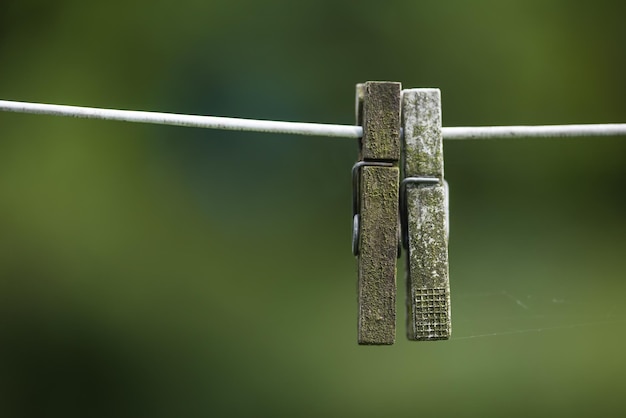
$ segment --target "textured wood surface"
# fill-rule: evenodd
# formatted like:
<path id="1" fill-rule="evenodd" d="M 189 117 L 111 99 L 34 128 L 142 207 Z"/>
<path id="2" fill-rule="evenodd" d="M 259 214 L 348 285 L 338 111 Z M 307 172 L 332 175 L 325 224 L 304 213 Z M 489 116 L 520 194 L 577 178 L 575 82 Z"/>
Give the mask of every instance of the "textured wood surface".
<path id="1" fill-rule="evenodd" d="M 361 167 L 359 192 L 360 222 L 358 265 L 358 343 L 368 345 L 386 345 L 395 343 L 396 313 L 396 272 L 398 237 L 399 232 L 398 221 L 399 170 L 397 166 L 400 153 L 400 83 L 390 82 L 369 82 L 357 85 L 356 96 L 356 123 L 364 127 L 364 135 L 359 144 L 360 160 L 368 162 L 388 162 L 392 167 L 366 166 Z"/>
<path id="2" fill-rule="evenodd" d="M 405 150 L 404 161 L 405 177 L 419 176 L 443 178 L 444 171 L 441 105 L 440 91 L 436 89 L 409 89 L 404 91 L 402 103 L 402 116 L 404 131 L 404 144 Z"/>
<path id="3" fill-rule="evenodd" d="M 441 108 L 440 93 L 438 89 L 413 89 L 403 91 L 402 111 L 405 155 L 404 162 L 405 177 L 436 177 L 442 181 L 438 184 L 408 184 L 406 194 L 408 222 L 407 291 L 407 337 L 412 340 L 432 340 L 449 339 L 451 332 L 450 290 L 449 284 L 447 216 L 446 191 L 443 185 L 443 144 L 441 130 Z"/>
<path id="4" fill-rule="evenodd" d="M 361 173 L 360 253 L 358 260 L 358 289 L 359 307 L 358 340 L 359 344 L 393 344 L 395 340 L 396 316 L 396 272 L 398 229 L 398 193 L 399 169 L 395 167 L 363 167 Z"/>
<path id="5" fill-rule="evenodd" d="M 380 160 L 397 161 L 400 156 L 400 102 L 401 84 L 396 82 L 366 82 L 363 88 L 364 99 L 362 109 L 362 115 L 363 137 L 361 141 L 361 159 L 366 160 Z M 359 88 L 357 85 L 357 95 Z"/>

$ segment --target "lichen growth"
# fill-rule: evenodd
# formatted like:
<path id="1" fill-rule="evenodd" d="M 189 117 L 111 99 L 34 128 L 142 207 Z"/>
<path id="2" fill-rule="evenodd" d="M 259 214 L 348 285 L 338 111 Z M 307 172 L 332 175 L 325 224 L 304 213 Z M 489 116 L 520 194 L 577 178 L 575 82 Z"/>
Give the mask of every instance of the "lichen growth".
<path id="1" fill-rule="evenodd" d="M 407 257 L 407 277 L 408 335 L 410 339 L 449 339 L 450 331 L 449 278 L 448 265 L 448 246 L 444 190 L 443 186 L 411 186 L 407 193 L 407 209 L 409 213 L 409 257 Z M 440 296 L 424 304 L 423 295 L 437 291 Z"/>
<path id="2" fill-rule="evenodd" d="M 364 159 L 398 160 L 400 156 L 400 91 L 401 87 L 400 83 L 380 82 L 368 82 L 365 86 L 366 91 L 363 106 L 363 126 L 364 132 L 362 142 L 362 155 Z"/>
<path id="3" fill-rule="evenodd" d="M 361 223 L 359 267 L 359 336 L 358 340 L 360 344 L 393 344 L 395 337 L 396 314 L 395 309 L 396 285 L 396 259 L 398 227 L 398 193 L 399 171 L 397 167 L 363 167 L 361 183 Z"/>
<path id="4" fill-rule="evenodd" d="M 405 150 L 404 168 L 407 176 L 426 176 L 443 177 L 443 140 L 441 128 L 440 93 L 435 89 L 416 89 L 405 91 L 403 95 L 403 118 Z"/>
<path id="5" fill-rule="evenodd" d="M 450 311 L 450 298 L 448 264 L 447 210 L 445 202 L 445 191 L 443 186 L 421 185 L 408 185 L 407 200 L 409 243 L 409 254 L 407 258 L 407 337 L 413 340 L 433 340 L 449 338 L 451 332 Z M 403 162 L 405 177 L 422 176 L 443 179 L 444 171 L 443 148 L 441 121 L 440 92 L 436 89 L 415 89 L 403 91 L 403 125 L 405 130 L 404 145 L 405 157 Z"/>

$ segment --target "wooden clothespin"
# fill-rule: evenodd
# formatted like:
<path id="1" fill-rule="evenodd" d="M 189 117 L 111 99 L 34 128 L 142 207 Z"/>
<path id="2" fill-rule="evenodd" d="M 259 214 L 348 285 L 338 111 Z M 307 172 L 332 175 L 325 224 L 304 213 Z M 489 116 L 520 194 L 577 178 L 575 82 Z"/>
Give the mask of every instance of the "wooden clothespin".
<path id="1" fill-rule="evenodd" d="M 368 82 L 357 86 L 357 124 L 363 126 L 363 136 L 359 144 L 360 161 L 355 164 L 352 171 L 353 181 L 353 252 L 358 259 L 358 343 L 364 345 L 389 345 L 395 343 L 396 311 L 396 264 L 399 250 L 398 243 L 399 230 L 398 221 L 400 134 L 400 102 L 401 84 L 394 82 Z"/>
<path id="2" fill-rule="evenodd" d="M 441 104 L 440 91 L 436 89 L 412 89 L 402 91 L 403 156 L 404 178 L 401 183 L 400 192 L 401 219 L 404 248 L 408 251 L 406 265 L 407 295 L 407 337 L 411 340 L 435 340 L 448 339 L 451 333 L 450 296 L 448 258 L 448 211 L 447 186 L 444 181 L 444 168 L 441 120 Z"/>

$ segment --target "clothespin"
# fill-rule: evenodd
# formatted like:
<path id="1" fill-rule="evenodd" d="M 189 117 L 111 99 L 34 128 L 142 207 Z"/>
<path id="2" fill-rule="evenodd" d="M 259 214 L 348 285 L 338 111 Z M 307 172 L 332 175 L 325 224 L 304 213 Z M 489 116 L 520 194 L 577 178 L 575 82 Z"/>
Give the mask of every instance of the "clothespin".
<path id="1" fill-rule="evenodd" d="M 395 343 L 396 311 L 396 264 L 399 250 L 398 243 L 399 229 L 398 220 L 400 136 L 400 102 L 401 84 L 394 82 L 369 82 L 357 85 L 357 124 L 363 126 L 363 136 L 359 143 L 360 159 L 352 168 L 353 186 L 353 253 L 358 259 L 358 343 L 364 345 L 389 345 Z"/>
<path id="2" fill-rule="evenodd" d="M 411 89 L 403 91 L 402 97 L 403 163 L 404 176 L 400 188 L 400 201 L 402 237 L 403 245 L 407 252 L 406 263 L 407 297 L 407 337 L 411 340 L 435 340 L 448 339 L 451 333 L 450 296 L 448 258 L 448 207 L 447 186 L 444 180 L 444 168 L 441 120 L 441 104 L 440 91 L 436 89 Z"/>

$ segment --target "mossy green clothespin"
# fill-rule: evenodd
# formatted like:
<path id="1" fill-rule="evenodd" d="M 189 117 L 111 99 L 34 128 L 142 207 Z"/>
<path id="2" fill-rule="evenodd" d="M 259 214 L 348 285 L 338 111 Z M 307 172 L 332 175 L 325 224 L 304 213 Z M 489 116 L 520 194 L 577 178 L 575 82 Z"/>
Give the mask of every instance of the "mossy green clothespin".
<path id="1" fill-rule="evenodd" d="M 359 141 L 360 159 L 353 168 L 353 210 L 354 214 L 353 251 L 358 258 L 358 343 L 364 345 L 387 345 L 395 343 L 396 311 L 395 307 L 396 295 L 396 265 L 398 253 L 398 212 L 400 137 L 400 102 L 401 84 L 394 82 L 368 82 L 357 86 L 357 124 L 363 126 L 363 138 Z"/>
<path id="2" fill-rule="evenodd" d="M 436 89 L 409 89 L 402 92 L 403 160 L 404 177 L 400 187 L 403 245 L 407 251 L 406 271 L 407 289 L 407 337 L 411 340 L 434 340 L 449 339 L 451 332 L 449 272 L 448 263 L 448 217 L 447 186 L 444 180 L 443 142 L 441 124 L 441 104 L 440 91 Z"/>

